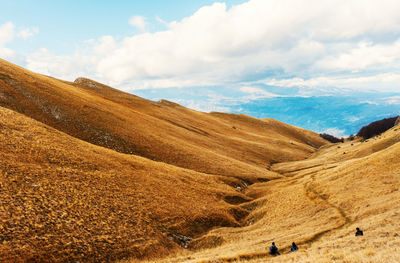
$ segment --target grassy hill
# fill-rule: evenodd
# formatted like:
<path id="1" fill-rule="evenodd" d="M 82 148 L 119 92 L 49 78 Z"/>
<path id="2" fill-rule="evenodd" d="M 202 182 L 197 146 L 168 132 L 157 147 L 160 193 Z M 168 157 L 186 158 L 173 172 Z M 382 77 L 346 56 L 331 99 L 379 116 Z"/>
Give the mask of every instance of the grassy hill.
<path id="1" fill-rule="evenodd" d="M 400 127 L 396 126 L 381 135 L 370 139 L 334 144 L 324 141 L 318 134 L 271 119 L 258 119 L 243 115 L 197 112 L 168 101 L 153 102 L 117 90 L 97 82 L 82 78 L 68 82 L 36 74 L 0 59 L 0 237 L 0 261 L 11 262 L 111 262 L 267 262 L 398 262 L 400 206 L 398 202 L 400 181 Z M 278 257 L 269 257 L 267 248 L 274 240 L 283 254 Z M 294 241 L 299 245 L 299 252 L 288 253 L 289 245 Z M 364 230 L 365 237 L 353 237 L 356 226 Z"/>
<path id="2" fill-rule="evenodd" d="M 299 160 L 305 158 L 326 142 L 312 132 L 271 120 L 265 121 L 242 115 L 232 115 L 220 113 L 208 114 L 191 110 L 167 101 L 153 102 L 125 93 L 86 79 L 72 83 L 33 73 L 0 59 L 0 105 L 21 113 L 79 139 L 123 153 L 133 154 L 201 172 L 235 177 L 237 174 L 249 181 L 254 181 L 258 178 L 269 178 L 277 176 L 265 169 L 272 163 L 291 160 Z"/>
<path id="3" fill-rule="evenodd" d="M 247 213 L 239 208 L 224 201 L 230 197 L 247 198 L 224 183 L 220 177 L 200 173 L 157 162 L 133 155 L 123 154 L 84 142 L 10 110 L 0 108 L 0 147 L 1 163 L 0 194 L 1 212 L 0 259 L 12 262 L 16 260 L 50 261 L 83 260 L 97 261 L 117 259 L 132 256 L 139 257 L 164 255 L 180 247 L 167 237 L 179 234 L 195 236 L 215 226 L 239 226 L 240 216 Z"/>
<path id="4" fill-rule="evenodd" d="M 285 177 L 249 186 L 245 194 L 255 199 L 240 206 L 254 208 L 244 220 L 245 226 L 238 228 L 221 228 L 215 229 L 202 236 L 201 240 L 207 241 L 208 247 L 180 254 L 156 262 L 335 262 L 399 262 L 400 228 L 398 224 L 400 217 L 400 205 L 398 201 L 400 197 L 400 127 L 396 126 L 383 134 L 366 141 L 359 140 L 325 146 L 306 160 L 274 164 L 271 169 Z M 268 248 L 273 240 L 281 250 L 281 256 L 271 257 L 268 253 Z M 289 254 L 291 242 L 296 242 L 301 250 Z M 356 226 L 365 231 L 363 237 L 354 237 Z"/>
<path id="5" fill-rule="evenodd" d="M 217 113 L 209 114 L 193 111 L 167 101 L 153 102 L 116 90 L 96 82 L 82 78 L 72 83 L 37 74 L 1 60 L 0 65 L 0 101 L 1 207 L 0 259 L 7 261 L 63 261 L 67 260 L 108 261 L 131 257 L 139 258 L 164 256 L 185 246 L 189 238 L 195 238 L 216 227 L 239 227 L 251 209 L 240 208 L 239 204 L 253 199 L 241 193 L 248 184 L 280 177 L 280 175 L 267 169 L 272 163 L 282 160 L 298 160 L 310 155 L 321 145 L 326 144 L 317 134 L 272 120 L 263 121 L 246 116 Z"/>

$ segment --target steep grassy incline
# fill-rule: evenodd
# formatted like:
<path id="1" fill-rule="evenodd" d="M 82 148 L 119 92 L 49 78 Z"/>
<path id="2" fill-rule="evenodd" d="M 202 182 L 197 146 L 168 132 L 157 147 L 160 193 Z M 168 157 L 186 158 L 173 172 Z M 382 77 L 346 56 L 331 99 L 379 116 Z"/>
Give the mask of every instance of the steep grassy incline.
<path id="1" fill-rule="evenodd" d="M 10 110 L 0 107 L 0 262 L 65 262 L 70 261 L 101 262 L 133 257 L 137 258 L 163 256 L 180 249 L 180 245 L 184 246 L 187 237 L 197 237 L 212 228 L 224 226 L 235 227 L 241 226 L 240 219 L 249 213 L 235 204 L 232 200 L 250 200 L 233 187 L 226 184 L 224 177 L 204 174 L 135 156 L 120 153 L 84 142 Z"/>
<path id="2" fill-rule="evenodd" d="M 261 120 L 242 115 L 234 115 L 218 113 L 209 114 L 194 111 L 167 101 L 153 102 L 116 90 L 102 84 L 82 78 L 72 83 L 33 73 L 0 59 L 0 106 L 14 110 L 57 129 L 79 139 L 123 153 L 133 154 L 201 172 L 240 178 L 248 182 L 254 182 L 261 178 L 276 178 L 276 174 L 267 170 L 271 163 L 304 159 L 325 143 L 316 133 L 271 120 Z"/>

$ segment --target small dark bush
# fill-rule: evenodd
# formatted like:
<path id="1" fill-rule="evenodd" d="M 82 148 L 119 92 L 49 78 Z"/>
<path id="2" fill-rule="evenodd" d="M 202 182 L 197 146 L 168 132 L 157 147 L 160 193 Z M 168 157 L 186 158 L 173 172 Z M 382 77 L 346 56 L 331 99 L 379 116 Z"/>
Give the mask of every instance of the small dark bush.
<path id="1" fill-rule="evenodd" d="M 362 127 L 360 131 L 357 134 L 357 136 L 362 137 L 365 139 L 368 139 L 372 137 L 380 134 L 388 130 L 394 126 L 397 119 L 397 117 L 392 117 L 394 118 L 387 118 L 373 122 L 366 126 Z"/>
<path id="2" fill-rule="evenodd" d="M 341 138 L 340 139 L 334 136 L 324 133 L 323 133 L 319 135 L 321 136 L 320 137 L 333 143 L 344 142 L 344 140 L 345 139 Z"/>

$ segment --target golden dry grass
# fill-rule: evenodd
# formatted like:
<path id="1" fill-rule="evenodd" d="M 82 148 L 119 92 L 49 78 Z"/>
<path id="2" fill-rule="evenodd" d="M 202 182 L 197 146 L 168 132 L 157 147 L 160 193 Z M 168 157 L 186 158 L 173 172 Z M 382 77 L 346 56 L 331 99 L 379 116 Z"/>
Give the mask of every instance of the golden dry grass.
<path id="1" fill-rule="evenodd" d="M 278 175 L 265 169 L 272 163 L 304 159 L 326 142 L 313 132 L 287 125 L 274 120 L 264 121 L 246 116 L 218 113 L 208 114 L 191 110 L 167 101 L 153 102 L 116 90 L 98 83 L 86 80 L 75 83 L 62 81 L 28 71 L 0 59 L 0 105 L 21 113 L 79 139 L 124 153 L 133 154 L 201 172 L 241 178 L 253 182 L 260 178 L 274 178 Z"/>
<path id="2" fill-rule="evenodd" d="M 248 183 L 280 176 L 266 168 L 279 159 L 290 160 L 302 159 L 325 143 L 317 134 L 272 120 L 267 122 L 249 117 L 217 113 L 209 114 L 193 111 L 167 101 L 151 102 L 89 80 L 81 79 L 76 84 L 33 73 L 0 59 L 0 107 L 0 138 L 1 206 L 0 259 L 4 261 L 63 261 L 67 260 L 108 261 L 130 257 L 158 257 L 183 249 L 177 245 L 180 234 L 196 238 L 211 229 L 222 226 L 239 227 L 250 209 L 239 207 L 240 203 L 248 201 L 252 198 L 241 193 Z"/>
<path id="3" fill-rule="evenodd" d="M 399 238 L 400 134 L 398 126 L 379 136 L 364 142 L 359 140 L 342 144 L 328 144 L 315 133 L 270 119 L 261 120 L 242 115 L 196 112 L 167 101 L 151 102 L 86 79 L 71 83 L 36 74 L 0 60 L 0 261 L 13 262 L 19 261 L 60 262 L 66 261 L 181 262 L 399 262 Z M 270 258 L 266 249 L 273 240 L 281 248 L 282 256 Z M 292 240 L 299 244 L 300 250 L 294 253 L 287 253 Z M 358 226 L 364 230 L 365 236 L 354 238 L 354 229 Z M 193 238 L 189 243 L 179 241 L 184 235 Z"/>
<path id="4" fill-rule="evenodd" d="M 225 184 L 219 177 L 196 172 L 153 161 L 132 155 L 122 154 L 78 140 L 7 109 L 0 108 L 0 147 L 1 151 L 0 178 L 0 259 L 7 261 L 29 260 L 46 261 L 63 261 L 72 259 L 97 260 L 112 260 L 130 256 L 141 257 L 163 255 L 180 248 L 168 238 L 169 234 L 181 234 L 195 236 L 215 226 L 238 226 L 239 222 L 234 217 L 241 211 L 223 200 L 227 196 L 241 196 L 234 188 Z"/>
<path id="5" fill-rule="evenodd" d="M 307 160 L 275 164 L 272 169 L 279 172 L 286 177 L 265 183 L 254 184 L 247 189 L 246 194 L 256 199 L 246 204 L 256 206 L 245 220 L 248 225 L 240 228 L 221 228 L 210 231 L 204 238 L 211 236 L 223 239 L 223 243 L 213 248 L 203 249 L 153 262 L 329 262 L 399 262 L 400 234 L 400 227 L 398 223 L 400 218 L 400 154 L 400 127 L 395 127 L 384 134 L 365 142 L 358 141 L 324 147 Z M 280 247 L 282 255 L 277 257 L 269 257 L 267 249 L 273 240 Z M 290 245 L 294 240 L 301 249 L 294 253 L 288 253 Z M 356 226 L 364 230 L 364 237 L 354 237 Z"/>

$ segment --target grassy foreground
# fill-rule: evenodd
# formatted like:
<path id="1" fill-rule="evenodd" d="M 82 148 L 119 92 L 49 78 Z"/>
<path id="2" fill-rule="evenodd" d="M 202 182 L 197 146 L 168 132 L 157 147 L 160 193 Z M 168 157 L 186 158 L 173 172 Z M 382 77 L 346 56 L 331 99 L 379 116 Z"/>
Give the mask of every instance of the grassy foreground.
<path id="1" fill-rule="evenodd" d="M 272 166 L 273 170 L 282 174 L 283 178 L 264 183 L 254 184 L 247 189 L 246 195 L 256 198 L 243 206 L 257 206 L 246 218 L 246 226 L 239 228 L 220 228 L 209 232 L 203 239 L 214 240 L 224 240 L 213 247 L 188 252 L 161 260 L 154 260 L 149 262 L 327 262 L 400 262 L 400 232 L 400 205 L 398 201 L 400 197 L 400 127 L 397 126 L 382 135 L 364 142 L 356 141 L 326 146 L 305 161 L 281 163 Z M 267 249 L 273 240 L 281 250 L 281 256 L 271 257 Z M 290 244 L 294 241 L 299 245 L 300 251 L 289 253 Z M 356 226 L 364 230 L 364 237 L 354 237 Z"/>

